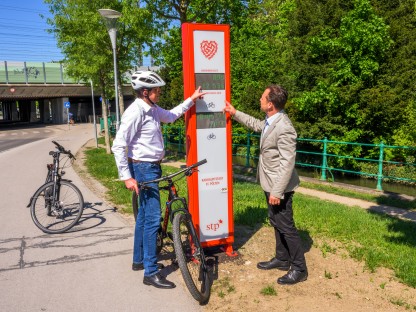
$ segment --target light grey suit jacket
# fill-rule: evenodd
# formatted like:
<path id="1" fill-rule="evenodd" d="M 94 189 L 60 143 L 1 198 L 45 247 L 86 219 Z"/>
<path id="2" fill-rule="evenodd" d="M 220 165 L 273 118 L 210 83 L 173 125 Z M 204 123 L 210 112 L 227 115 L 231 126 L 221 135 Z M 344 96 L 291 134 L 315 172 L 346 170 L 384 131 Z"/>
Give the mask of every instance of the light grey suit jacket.
<path id="1" fill-rule="evenodd" d="M 297 134 L 288 116 L 284 113 L 278 113 L 277 117 L 274 121 L 268 128 L 266 133 L 261 137 L 259 162 L 258 163 L 257 178 L 263 190 L 278 198 L 282 198 L 284 193 L 294 191 L 299 185 L 299 178 L 295 169 L 296 145 Z M 265 120 L 260 120 L 237 110 L 234 118 L 235 120 L 256 132 L 262 132 L 265 125 Z"/>

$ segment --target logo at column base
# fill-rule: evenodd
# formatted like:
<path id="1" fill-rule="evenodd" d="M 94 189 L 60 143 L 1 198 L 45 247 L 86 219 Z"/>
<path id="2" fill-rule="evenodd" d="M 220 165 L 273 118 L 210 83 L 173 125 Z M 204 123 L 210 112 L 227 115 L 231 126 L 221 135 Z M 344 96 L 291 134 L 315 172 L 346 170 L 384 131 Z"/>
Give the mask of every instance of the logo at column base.
<path id="1" fill-rule="evenodd" d="M 220 218 L 217 223 L 212 223 L 207 225 L 206 228 L 207 231 L 215 231 L 219 230 L 219 229 L 223 223 L 223 222 Z"/>

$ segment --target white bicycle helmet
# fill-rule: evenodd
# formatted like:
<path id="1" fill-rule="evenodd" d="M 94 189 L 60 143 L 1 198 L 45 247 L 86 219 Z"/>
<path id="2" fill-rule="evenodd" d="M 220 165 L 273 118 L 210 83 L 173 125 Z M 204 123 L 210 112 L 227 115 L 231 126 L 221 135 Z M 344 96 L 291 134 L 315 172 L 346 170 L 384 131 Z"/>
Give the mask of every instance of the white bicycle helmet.
<path id="1" fill-rule="evenodd" d="M 138 71 L 134 72 L 131 78 L 131 83 L 134 90 L 145 89 L 150 89 L 158 87 L 161 87 L 165 85 L 165 83 L 161 77 L 155 73 L 151 71 Z"/>

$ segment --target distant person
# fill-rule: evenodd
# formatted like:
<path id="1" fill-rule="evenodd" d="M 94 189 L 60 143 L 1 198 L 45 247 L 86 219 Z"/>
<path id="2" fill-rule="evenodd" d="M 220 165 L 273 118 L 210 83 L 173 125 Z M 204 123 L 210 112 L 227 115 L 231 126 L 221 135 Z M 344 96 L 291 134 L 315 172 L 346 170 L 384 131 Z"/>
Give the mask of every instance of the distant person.
<path id="1" fill-rule="evenodd" d="M 137 98 L 125 111 L 122 117 L 120 126 L 113 143 L 112 150 L 114 154 L 119 174 L 119 178 L 125 182 L 125 187 L 139 194 L 139 206 L 134 235 L 133 260 L 132 269 L 135 271 L 144 269 L 144 276 L 143 283 L 159 288 L 174 288 L 175 284 L 160 274 L 158 269 L 163 268 L 162 264 L 157 263 L 157 234 L 160 224 L 161 214 L 159 189 L 158 184 L 149 184 L 147 189 L 138 189 L 137 183 L 160 178 L 162 173 L 160 164 L 165 154 L 160 122 L 170 123 L 176 120 L 192 106 L 196 100 L 205 94 L 198 88 L 192 95 L 181 104 L 170 110 L 165 110 L 157 105 L 161 92 L 161 87 L 166 84 L 157 74 L 151 71 L 138 71 L 132 74 L 131 83 Z"/>
<path id="2" fill-rule="evenodd" d="M 265 89 L 260 100 L 260 108 L 266 115 L 266 120 L 260 120 L 237 110 L 228 102 L 223 110 L 233 116 L 236 121 L 257 132 L 262 132 L 260 142 L 260 152 L 257 176 L 264 191 L 268 208 L 268 214 L 271 224 L 274 228 L 276 244 L 275 249 L 275 257 L 268 261 L 257 263 L 258 268 L 264 270 L 276 269 L 288 271 L 285 275 L 277 279 L 277 283 L 285 285 L 298 283 L 306 280 L 308 276 L 307 268 L 301 241 L 293 219 L 292 202 L 294 191 L 299 186 L 299 179 L 295 169 L 296 145 L 297 134 L 290 120 L 284 111 L 288 95 L 285 89 L 277 85 L 270 85 Z"/>
<path id="3" fill-rule="evenodd" d="M 68 113 L 69 117 L 69 122 L 70 124 L 74 124 L 75 123 L 73 115 L 71 112 Z"/>

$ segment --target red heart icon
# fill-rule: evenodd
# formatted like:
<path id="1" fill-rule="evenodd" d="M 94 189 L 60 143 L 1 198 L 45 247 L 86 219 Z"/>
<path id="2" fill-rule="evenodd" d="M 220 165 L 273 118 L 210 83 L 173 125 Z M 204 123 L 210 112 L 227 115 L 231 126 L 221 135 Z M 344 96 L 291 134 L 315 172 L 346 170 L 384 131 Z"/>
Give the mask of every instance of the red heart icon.
<path id="1" fill-rule="evenodd" d="M 201 52 L 203 53 L 206 58 L 211 59 L 216 53 L 218 49 L 218 45 L 215 41 L 210 41 L 205 40 L 200 43 Z"/>

